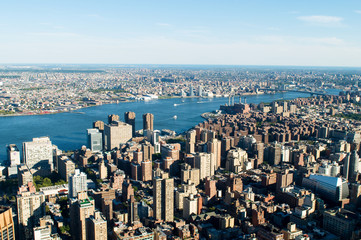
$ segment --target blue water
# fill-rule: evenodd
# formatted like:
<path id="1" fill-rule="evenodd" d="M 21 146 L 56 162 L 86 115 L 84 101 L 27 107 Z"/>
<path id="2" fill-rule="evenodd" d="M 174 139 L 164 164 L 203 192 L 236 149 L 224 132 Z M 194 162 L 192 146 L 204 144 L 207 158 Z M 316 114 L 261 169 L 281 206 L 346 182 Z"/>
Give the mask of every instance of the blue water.
<path id="1" fill-rule="evenodd" d="M 121 120 L 124 120 L 124 112 L 131 111 L 136 112 L 136 130 L 142 129 L 142 115 L 147 112 L 154 114 L 154 129 L 170 129 L 179 133 L 187 130 L 205 120 L 200 115 L 205 112 L 216 110 L 222 104 L 228 103 L 228 98 L 215 98 L 211 99 L 193 98 L 182 99 L 181 98 L 172 99 L 156 100 L 148 102 L 125 102 L 117 104 L 111 104 L 92 107 L 78 110 L 78 112 L 82 112 L 85 114 L 71 113 L 63 113 L 46 115 L 26 116 L 0 117 L 0 163 L 6 159 L 6 145 L 11 144 L 16 144 L 20 150 L 24 141 L 31 141 L 33 137 L 49 136 L 53 144 L 57 145 L 61 150 L 70 150 L 79 148 L 86 143 L 86 128 L 92 128 L 93 121 L 100 120 L 107 122 L 108 114 L 116 114 L 120 116 Z M 286 93 L 279 93 L 272 95 L 267 95 L 247 96 L 247 103 L 252 103 L 269 102 L 281 99 L 293 99 L 299 97 L 309 97 L 309 94 L 288 92 Z M 331 90 L 330 94 L 337 94 L 340 90 Z M 173 115 L 177 115 L 177 120 L 173 119 Z M 234 101 L 239 102 L 238 97 Z"/>

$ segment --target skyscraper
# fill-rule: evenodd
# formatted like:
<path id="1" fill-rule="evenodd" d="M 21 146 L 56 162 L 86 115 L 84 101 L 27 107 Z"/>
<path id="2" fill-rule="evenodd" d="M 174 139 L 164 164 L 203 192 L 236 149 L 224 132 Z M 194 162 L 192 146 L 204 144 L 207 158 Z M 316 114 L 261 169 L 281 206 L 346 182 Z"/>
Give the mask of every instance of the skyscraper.
<path id="1" fill-rule="evenodd" d="M 134 112 L 125 112 L 124 116 L 125 120 L 126 123 L 132 126 L 132 137 L 135 137 L 135 118 L 136 116 Z"/>
<path id="2" fill-rule="evenodd" d="M 72 198 L 76 198 L 78 193 L 84 192 L 87 191 L 87 176 L 84 172 L 80 172 L 80 170 L 79 169 L 75 169 L 75 171 L 74 175 L 70 176 L 69 179 L 69 197 Z"/>
<path id="3" fill-rule="evenodd" d="M 98 152 L 102 151 L 103 147 L 102 134 L 98 129 L 94 128 L 92 129 L 87 129 L 87 144 L 90 149 L 94 152 Z"/>
<path id="4" fill-rule="evenodd" d="M 163 220 L 167 222 L 169 221 L 173 221 L 174 217 L 174 178 L 169 178 L 169 174 L 159 170 L 160 174 L 155 174 L 153 181 L 153 204 L 154 218 L 158 220 Z"/>
<path id="5" fill-rule="evenodd" d="M 154 115 L 150 113 L 145 113 L 147 114 L 143 114 L 143 130 L 149 130 L 153 131 L 153 125 Z"/>

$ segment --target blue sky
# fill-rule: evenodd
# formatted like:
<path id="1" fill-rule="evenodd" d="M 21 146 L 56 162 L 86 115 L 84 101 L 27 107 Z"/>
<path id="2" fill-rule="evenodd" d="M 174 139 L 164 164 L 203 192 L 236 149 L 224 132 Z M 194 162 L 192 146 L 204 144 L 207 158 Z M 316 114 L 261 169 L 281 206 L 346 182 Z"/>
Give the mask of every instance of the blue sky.
<path id="1" fill-rule="evenodd" d="M 176 1 L 126 0 L 83 1 L 33 0 L 29 1 L 3 0 L 0 4 L 0 63 L 104 63 L 127 64 L 206 64 L 239 65 L 287 65 L 310 66 L 361 66 L 361 1 L 326 1 L 290 0 L 284 1 L 254 0 L 250 1 L 234 0 L 216 1 L 210 0 Z"/>

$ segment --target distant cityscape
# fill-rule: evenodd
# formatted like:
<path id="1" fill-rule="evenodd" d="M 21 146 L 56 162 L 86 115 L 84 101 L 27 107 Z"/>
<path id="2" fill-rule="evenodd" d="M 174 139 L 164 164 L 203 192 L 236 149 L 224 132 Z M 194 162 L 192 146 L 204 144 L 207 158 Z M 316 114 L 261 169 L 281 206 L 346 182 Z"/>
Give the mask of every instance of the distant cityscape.
<path id="1" fill-rule="evenodd" d="M 315 92 L 322 93 L 324 89 L 333 88 L 349 90 L 358 85 L 360 78 L 359 71 L 352 69 L 343 70 L 339 73 L 325 69 L 312 68 L 307 70 L 296 68 L 279 68 L 271 67 L 267 68 L 227 67 L 190 68 L 170 67 L 105 67 L 94 69 L 84 69 L 61 67 L 48 68 L 36 66 L 21 67 L 5 66 L 0 69 L 0 115 L 21 115 L 44 114 L 71 111 L 86 107 L 125 101 L 143 100 L 147 101 L 160 98 L 185 97 L 203 97 L 207 98 L 220 97 L 227 97 L 231 95 L 254 95 L 281 91 L 294 90 L 302 92 Z"/>
<path id="2" fill-rule="evenodd" d="M 354 69 L 341 69 L 216 66 L 212 67 L 150 66 L 105 67 L 90 69 L 63 67 L 14 68 L 14 66 L 0 68 L 0 114 L 13 116 L 67 112 L 96 105 L 169 98 L 203 98 L 228 97 L 228 102 L 221 104 L 217 111 L 200 113 L 205 120 L 180 135 L 171 129 L 155 129 L 157 107 L 149 105 L 149 112 L 139 115 L 132 111 L 108 114 L 107 121 L 95 121 L 83 131 L 87 140 L 81 148 L 63 151 L 47 136 L 36 136 L 19 146 L 11 142 L 6 146 L 7 161 L 0 169 L 0 239 L 41 240 L 45 239 L 104 240 L 156 240 L 179 239 L 309 240 L 313 239 L 334 240 L 361 240 L 361 94 L 359 86 L 361 72 Z M 248 103 L 247 96 L 292 91 L 310 94 L 308 98 L 280 99 L 272 102 Z M 136 119 L 142 119 L 142 129 L 136 129 Z M 339 94 L 328 94 L 329 89 L 340 89 Z"/>

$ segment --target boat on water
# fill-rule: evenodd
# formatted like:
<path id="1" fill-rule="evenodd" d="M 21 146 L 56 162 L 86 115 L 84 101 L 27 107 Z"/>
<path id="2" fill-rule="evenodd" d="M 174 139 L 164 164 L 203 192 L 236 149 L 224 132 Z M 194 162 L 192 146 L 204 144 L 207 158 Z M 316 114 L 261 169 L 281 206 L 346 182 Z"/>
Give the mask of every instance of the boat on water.
<path id="1" fill-rule="evenodd" d="M 175 121 L 177 119 L 177 115 L 174 115 L 173 118 Z"/>
<path id="2" fill-rule="evenodd" d="M 174 104 L 174 106 L 177 106 L 177 104 Z"/>

